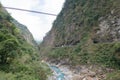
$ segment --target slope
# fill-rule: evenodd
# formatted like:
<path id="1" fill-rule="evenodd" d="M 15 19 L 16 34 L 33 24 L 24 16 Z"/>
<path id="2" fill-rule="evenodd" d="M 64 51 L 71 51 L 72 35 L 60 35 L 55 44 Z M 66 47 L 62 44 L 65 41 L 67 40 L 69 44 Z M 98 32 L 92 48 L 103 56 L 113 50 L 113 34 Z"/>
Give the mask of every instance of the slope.
<path id="1" fill-rule="evenodd" d="M 17 22 L 16 21 L 17 25 L 13 22 L 14 20 L 2 6 L 0 3 L 0 80 L 46 80 L 48 72 L 47 70 L 49 70 L 45 64 L 41 63 L 40 58 L 38 54 L 38 50 L 34 47 L 36 45 L 32 42 L 34 42 L 34 40 L 31 34 L 27 29 L 26 27 Z M 25 28 L 24 30 L 23 32 L 23 28 Z M 26 33 L 24 32 L 25 30 L 26 32 Z M 28 37 L 27 35 L 28 33 Z"/>
<path id="2" fill-rule="evenodd" d="M 50 30 L 44 39 L 41 45 L 40 44 L 41 53 L 43 56 L 43 57 L 47 56 L 47 59 L 57 63 L 61 62 L 65 64 L 69 64 L 69 65 L 74 67 L 78 65 L 84 64 L 87 65 L 91 64 L 98 65 L 111 68 L 117 69 L 117 71 L 119 71 L 120 65 L 120 20 L 120 0 L 66 0 L 66 1 L 62 10 L 55 21 L 54 21 L 52 29 Z M 113 79 L 109 78 L 108 80 L 116 80 L 118 77 L 118 80 L 120 79 L 120 77 L 117 76 Z M 115 74 L 119 74 L 119 72 L 118 72 Z"/>

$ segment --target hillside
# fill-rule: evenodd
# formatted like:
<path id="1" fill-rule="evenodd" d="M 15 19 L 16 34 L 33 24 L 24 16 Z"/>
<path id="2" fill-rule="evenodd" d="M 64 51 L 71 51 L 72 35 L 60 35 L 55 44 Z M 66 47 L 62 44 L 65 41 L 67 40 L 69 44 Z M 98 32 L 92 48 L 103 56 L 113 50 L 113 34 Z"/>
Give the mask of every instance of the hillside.
<path id="1" fill-rule="evenodd" d="M 120 74 L 119 70 L 120 66 L 120 4 L 120 0 L 66 0 L 66 1 L 62 10 L 55 21 L 54 21 L 52 29 L 50 30 L 44 38 L 44 39 L 41 45 L 40 44 L 41 55 L 46 58 L 46 55 L 49 61 L 51 60 L 52 62 L 59 63 L 61 62 L 70 66 L 74 67 L 82 64 L 83 65 L 98 65 L 111 68 L 116 69 L 117 72 L 112 72 L 114 73 L 110 76 L 114 78 L 110 78 L 110 77 L 106 80 L 119 80 L 120 78 L 120 77 L 114 75 L 118 75 Z"/>
<path id="2" fill-rule="evenodd" d="M 0 80 L 46 80 L 49 70 L 46 65 L 46 64 L 41 63 L 40 58 L 38 53 L 38 49 L 34 46 L 36 46 L 36 44 L 34 40 L 33 37 L 27 28 L 18 22 L 9 15 L 7 11 L 3 8 L 1 4 L 0 5 Z"/>
<path id="3" fill-rule="evenodd" d="M 25 26 L 21 24 L 17 21 L 14 19 L 12 21 L 13 25 L 14 23 L 15 25 L 20 31 L 20 33 L 27 42 L 32 45 L 36 47 L 37 47 L 37 44 L 34 39 L 31 33 L 26 26 Z"/>

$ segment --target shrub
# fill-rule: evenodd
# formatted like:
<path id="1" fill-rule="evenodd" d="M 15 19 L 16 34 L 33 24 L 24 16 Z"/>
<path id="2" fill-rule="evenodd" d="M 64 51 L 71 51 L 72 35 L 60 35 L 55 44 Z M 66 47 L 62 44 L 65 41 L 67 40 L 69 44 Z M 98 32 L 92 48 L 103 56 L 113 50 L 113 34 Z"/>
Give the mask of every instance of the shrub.
<path id="1" fill-rule="evenodd" d="M 17 40 L 13 39 L 9 39 L 4 41 L 0 44 L 1 45 L 0 52 L 0 64 L 6 64 L 11 62 L 16 56 L 16 51 L 18 47 L 18 43 Z"/>
<path id="2" fill-rule="evenodd" d="M 120 71 L 114 71 L 116 72 L 109 73 L 107 74 L 107 78 L 104 80 L 120 80 Z"/>

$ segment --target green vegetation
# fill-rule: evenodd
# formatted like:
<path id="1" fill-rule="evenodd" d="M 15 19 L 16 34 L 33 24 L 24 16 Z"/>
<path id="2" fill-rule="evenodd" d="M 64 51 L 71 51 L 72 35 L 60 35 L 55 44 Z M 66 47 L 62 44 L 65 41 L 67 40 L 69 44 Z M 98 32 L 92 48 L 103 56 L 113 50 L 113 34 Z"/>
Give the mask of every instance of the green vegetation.
<path id="1" fill-rule="evenodd" d="M 107 74 L 109 75 L 107 76 L 112 75 L 113 78 L 108 77 L 108 79 L 106 80 L 119 80 L 120 78 L 118 75 L 119 75 L 120 63 L 120 42 L 119 34 L 117 31 L 117 29 L 119 26 L 117 22 L 117 20 L 113 27 L 113 25 L 112 21 L 115 21 L 116 19 L 120 19 L 120 4 L 120 0 L 66 0 L 66 1 L 62 10 L 55 21 L 52 29 L 44 39 L 44 40 L 41 47 L 41 55 L 43 52 L 45 57 L 46 55 L 49 59 L 53 60 L 54 59 L 57 61 L 64 60 L 64 62 L 67 58 L 68 62 L 67 61 L 66 64 L 69 63 L 73 66 L 79 65 L 81 64 L 90 65 L 88 64 L 100 65 L 106 67 L 112 68 L 116 70 L 116 72 L 112 74 Z M 104 32 L 100 34 L 98 33 L 102 32 L 100 25 L 101 21 L 105 22 L 103 21 L 107 20 L 105 21 L 111 24 L 110 25 L 106 31 L 105 30 L 105 34 L 108 30 L 108 33 L 104 35 Z M 103 24 L 102 26 L 103 31 L 107 24 Z M 113 32 L 117 33 L 116 34 L 112 33 L 113 30 Z M 44 44 L 46 43 L 52 43 L 50 44 Z M 98 39 L 98 41 L 96 40 L 93 39 Z M 116 30 L 114 31 L 114 27 Z M 117 41 L 114 40 L 117 39 Z M 100 35 L 95 35 L 98 34 Z M 101 36 L 103 37 L 98 37 Z"/>
<path id="2" fill-rule="evenodd" d="M 114 3 L 117 4 L 114 2 L 118 2 L 119 4 L 119 0 L 113 1 L 115 0 L 73 0 L 75 1 L 71 0 L 66 0 L 66 3 L 63 5 L 65 5 L 55 21 L 53 27 L 54 32 L 55 30 L 55 39 L 54 43 L 55 41 L 55 46 L 60 46 L 64 44 L 65 45 L 72 44 L 70 43 L 74 44 L 82 37 L 84 33 L 89 32 L 93 29 L 93 27 L 98 25 L 98 19 L 103 16 L 106 16 L 106 14 L 109 14 L 112 9 L 118 7 L 118 5 L 114 5 Z M 78 35 L 79 34 L 81 35 Z"/>
<path id="3" fill-rule="evenodd" d="M 93 38 L 98 36 L 95 36 L 95 30 L 100 29 L 99 26 L 100 20 L 98 20 L 102 17 L 103 19 L 104 17 L 107 18 L 109 14 L 113 14 L 111 12 L 114 8 L 114 17 L 118 15 L 119 17 L 120 9 L 117 7 L 120 7 L 118 3 L 120 3 L 120 0 L 73 0 L 66 0 L 66 1 L 62 10 L 55 21 L 52 29 L 48 34 L 43 42 L 43 47 L 41 47 L 41 53 L 45 48 L 46 54 L 46 55 L 52 59 L 52 58 L 57 59 L 63 59 L 68 58 L 70 61 L 70 63 L 76 65 L 81 63 L 83 64 L 90 63 L 97 64 L 102 64 L 106 66 L 107 67 L 115 67 L 119 68 L 120 64 L 120 55 L 119 51 L 120 47 L 120 43 L 116 41 L 110 42 L 108 37 L 110 37 L 110 35 L 108 36 L 104 36 L 105 42 L 101 40 L 101 42 L 94 42 Z M 49 44 L 44 45 L 44 43 L 50 43 L 50 40 L 52 44 L 53 45 Z M 46 47 L 49 46 L 50 46 L 50 48 Z M 53 38 L 48 38 L 51 37 Z"/>
<path id="4" fill-rule="evenodd" d="M 120 76 L 118 75 L 120 75 L 120 71 L 115 71 L 115 72 L 107 74 L 107 78 L 104 80 L 120 80 Z"/>
<path id="5" fill-rule="evenodd" d="M 12 21 L 14 19 L 1 7 L 1 3 L 0 5 L 0 80 L 45 80 L 47 79 L 47 75 L 50 74 L 50 70 L 47 66 L 47 65 L 41 62 L 38 54 L 38 50 L 27 42 L 23 36 L 24 36 L 16 26 Z"/>
<path id="6" fill-rule="evenodd" d="M 116 43 L 106 43 L 94 44 L 89 46 L 85 45 L 84 46 L 80 44 L 76 46 L 67 47 L 55 48 L 52 49 L 51 52 L 48 53 L 48 55 L 52 60 L 53 58 L 56 59 L 60 60 L 68 58 L 69 59 L 71 64 L 73 65 L 84 64 L 99 64 L 97 65 L 101 64 L 107 67 L 118 68 L 119 68 L 120 64 L 120 58 L 119 54 L 120 44 L 119 42 L 114 42 Z"/>

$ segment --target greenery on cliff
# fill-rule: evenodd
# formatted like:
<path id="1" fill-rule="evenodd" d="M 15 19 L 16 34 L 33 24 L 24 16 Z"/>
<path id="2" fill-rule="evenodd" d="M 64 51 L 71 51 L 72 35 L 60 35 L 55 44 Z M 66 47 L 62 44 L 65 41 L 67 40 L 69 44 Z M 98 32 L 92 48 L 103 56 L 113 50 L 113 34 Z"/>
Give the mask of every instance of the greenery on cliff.
<path id="1" fill-rule="evenodd" d="M 32 42 L 31 40 L 31 44 L 25 39 L 25 35 L 20 32 L 23 31 L 19 28 L 17 27 L 22 27 L 22 25 L 20 26 L 18 26 L 15 24 L 13 22 L 14 19 L 10 16 L 4 8 L 3 9 L 1 3 L 0 5 L 0 80 L 46 80 L 49 70 L 46 65 L 40 62 L 40 59 L 38 54 L 38 50 L 32 45 L 31 46 Z M 32 39 L 32 36 L 29 36 L 29 38 L 31 37 Z"/>
<path id="2" fill-rule="evenodd" d="M 120 0 L 66 0 L 66 1 L 62 10 L 55 21 L 51 30 L 44 39 L 41 45 L 40 44 L 41 53 L 43 56 L 47 56 L 47 58 L 53 60 L 58 61 L 58 62 L 62 60 L 68 64 L 74 66 L 82 64 L 92 64 L 99 65 L 107 67 L 116 69 L 119 72 L 115 72 L 115 74 L 119 75 L 120 63 L 120 30 Z M 110 74 L 112 78 L 108 77 L 108 80 L 119 80 L 120 78 L 119 76 L 115 76 L 114 74 Z"/>

